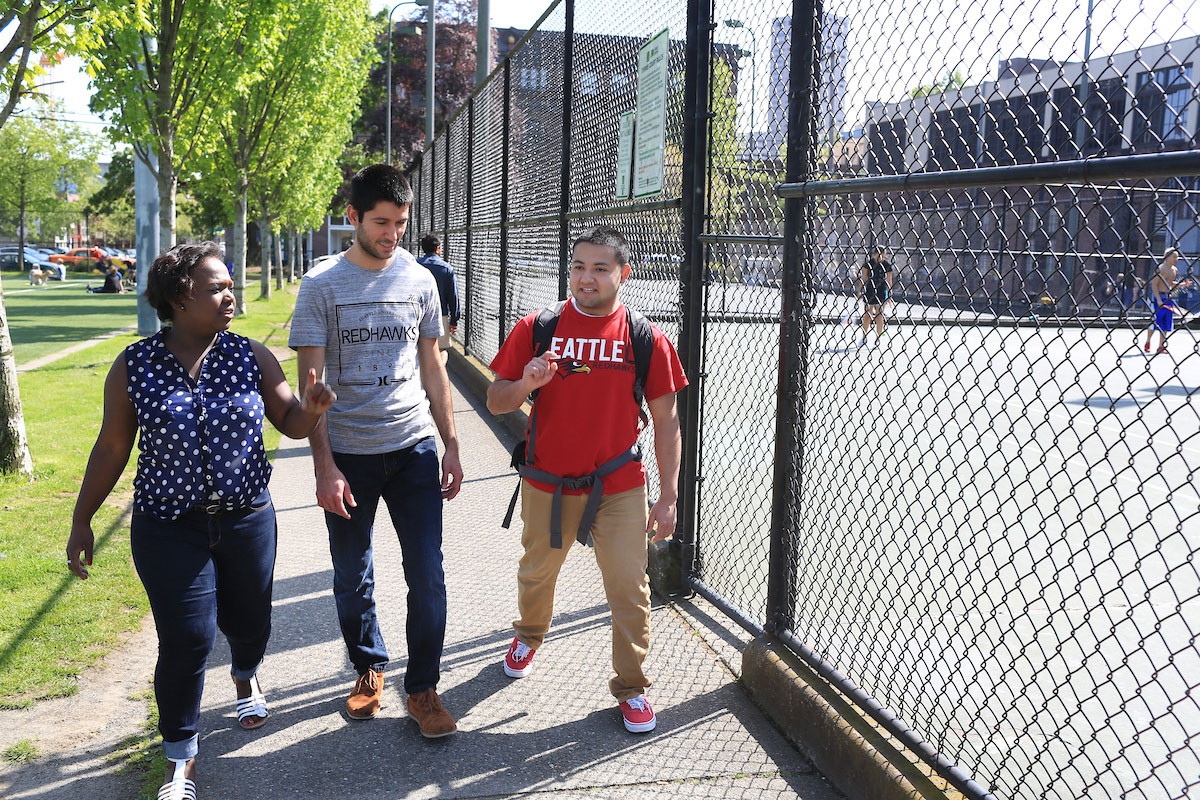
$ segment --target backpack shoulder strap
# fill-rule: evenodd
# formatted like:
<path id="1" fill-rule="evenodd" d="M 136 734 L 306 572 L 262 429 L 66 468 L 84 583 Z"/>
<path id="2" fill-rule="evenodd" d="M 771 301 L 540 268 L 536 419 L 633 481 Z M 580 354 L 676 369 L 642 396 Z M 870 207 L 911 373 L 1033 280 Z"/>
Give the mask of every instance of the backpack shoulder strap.
<path id="1" fill-rule="evenodd" d="M 638 312 L 626 306 L 628 326 L 635 367 L 634 397 L 639 409 L 639 416 L 644 427 L 649 421 L 643 406 L 645 385 L 649 374 L 654 348 L 654 333 L 652 323 Z"/>
<path id="2" fill-rule="evenodd" d="M 548 350 L 566 301 L 564 300 L 541 310 L 534 321 L 532 334 L 534 355 L 539 356 Z M 538 390 L 534 390 L 530 395 L 532 409 L 526 441 L 518 444 L 521 451 L 519 458 L 515 448 L 513 455 L 513 467 L 519 463 L 533 462 L 534 454 Z"/>
<path id="3" fill-rule="evenodd" d="M 548 350 L 566 301 L 564 300 L 545 308 L 540 311 L 534 321 L 532 334 L 534 350 L 534 355 L 538 356 Z"/>

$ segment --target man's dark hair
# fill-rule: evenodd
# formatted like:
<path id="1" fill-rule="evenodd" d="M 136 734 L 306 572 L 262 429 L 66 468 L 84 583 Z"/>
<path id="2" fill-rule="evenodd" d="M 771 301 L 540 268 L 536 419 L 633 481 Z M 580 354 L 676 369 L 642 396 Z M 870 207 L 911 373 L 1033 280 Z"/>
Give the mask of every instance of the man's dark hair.
<path id="1" fill-rule="evenodd" d="M 399 206 L 407 206 L 412 204 L 414 197 L 409 183 L 401 171 L 393 166 L 381 163 L 362 168 L 351 180 L 348 204 L 354 207 L 360 216 L 370 211 L 381 201 L 387 201 Z"/>
<path id="2" fill-rule="evenodd" d="M 630 243 L 614 226 L 600 225 L 580 235 L 572 244 L 572 253 L 578 244 L 587 243 L 611 248 L 614 252 L 618 266 L 630 263 L 631 257 Z"/>
<path id="3" fill-rule="evenodd" d="M 179 244 L 158 256 L 151 265 L 147 274 L 145 296 L 148 303 L 154 308 L 159 319 L 165 322 L 172 320 L 176 302 L 192 290 L 191 273 L 207 258 L 221 259 L 220 247 L 212 241 L 193 244 Z"/>
<path id="4" fill-rule="evenodd" d="M 420 242 L 422 249 L 425 254 L 434 254 L 440 246 L 441 242 L 440 238 L 433 234 L 427 234 L 422 237 Z"/>

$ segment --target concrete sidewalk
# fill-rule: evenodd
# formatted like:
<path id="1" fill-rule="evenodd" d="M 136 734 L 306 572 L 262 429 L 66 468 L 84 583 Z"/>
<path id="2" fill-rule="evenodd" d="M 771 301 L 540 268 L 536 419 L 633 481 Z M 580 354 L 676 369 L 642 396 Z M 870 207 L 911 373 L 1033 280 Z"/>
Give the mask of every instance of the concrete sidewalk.
<path id="1" fill-rule="evenodd" d="M 737 684 L 743 635 L 711 608 L 686 601 L 670 606 L 655 601 L 648 672 L 656 682 L 649 694 L 659 716 L 658 730 L 642 735 L 627 734 L 606 684 L 611 670 L 609 616 L 592 550 L 575 546 L 559 579 L 555 623 L 529 677 L 515 681 L 504 675 L 500 662 L 512 635 L 520 529 L 500 529 L 504 508 L 515 485 L 504 433 L 481 406 L 472 406 L 456 381 L 454 401 L 467 478 L 460 496 L 446 506 L 444 548 L 449 600 L 449 618 L 440 691 L 461 732 L 442 740 L 424 740 L 406 711 L 403 692 L 405 593 L 399 545 L 382 505 L 376 522 L 376 594 L 383 630 L 394 660 L 386 674 L 385 706 L 376 720 L 361 722 L 346 718 L 343 705 L 355 679 L 336 623 L 326 531 L 321 512 L 315 507 L 312 466 L 306 442 L 284 440 L 278 452 L 272 486 L 280 528 L 272 641 L 260 676 L 273 713 L 265 728 L 249 733 L 236 726 L 227 647 L 221 637 L 211 660 L 202 710 L 198 792 L 200 798 L 500 798 L 549 794 L 564 798 L 686 797 L 793 798 L 832 800 L 840 796 L 753 706 Z M 26 786 L 20 797 L 101 797 L 69 778 L 43 793 Z"/>

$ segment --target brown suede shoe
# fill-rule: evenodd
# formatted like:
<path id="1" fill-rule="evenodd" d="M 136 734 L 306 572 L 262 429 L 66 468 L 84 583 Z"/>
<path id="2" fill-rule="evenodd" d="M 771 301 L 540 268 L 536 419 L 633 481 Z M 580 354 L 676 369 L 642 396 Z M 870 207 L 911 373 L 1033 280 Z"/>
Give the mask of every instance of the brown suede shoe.
<path id="1" fill-rule="evenodd" d="M 384 683 L 382 672 L 369 670 L 357 679 L 352 693 L 345 704 L 348 716 L 353 719 L 363 720 L 374 718 L 381 706 L 381 700 Z"/>
<path id="2" fill-rule="evenodd" d="M 419 724 L 421 734 L 428 738 L 440 738 L 454 733 L 458 730 L 455 721 L 445 708 L 435 690 L 431 688 L 408 696 L 407 705 L 409 713 Z"/>

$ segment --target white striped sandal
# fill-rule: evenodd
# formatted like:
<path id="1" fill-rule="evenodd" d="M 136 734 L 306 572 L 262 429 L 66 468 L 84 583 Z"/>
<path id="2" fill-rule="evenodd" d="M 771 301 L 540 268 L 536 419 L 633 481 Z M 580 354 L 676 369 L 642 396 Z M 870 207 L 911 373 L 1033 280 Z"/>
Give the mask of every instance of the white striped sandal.
<path id="1" fill-rule="evenodd" d="M 236 703 L 236 711 L 240 726 L 244 729 L 249 730 L 257 729 L 264 724 L 269 714 L 265 698 L 256 675 L 250 678 L 251 694 L 245 698 L 239 698 Z"/>
<path id="2" fill-rule="evenodd" d="M 196 800 L 196 786 L 194 781 L 185 777 L 187 761 L 173 761 L 174 767 L 174 772 L 171 780 L 160 788 L 157 796 L 158 800 Z"/>

